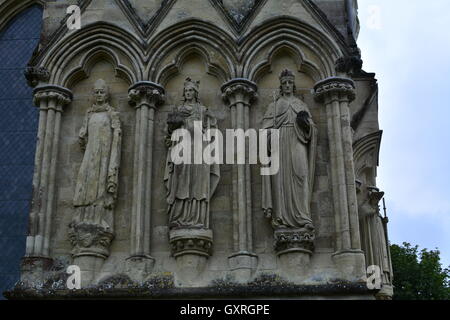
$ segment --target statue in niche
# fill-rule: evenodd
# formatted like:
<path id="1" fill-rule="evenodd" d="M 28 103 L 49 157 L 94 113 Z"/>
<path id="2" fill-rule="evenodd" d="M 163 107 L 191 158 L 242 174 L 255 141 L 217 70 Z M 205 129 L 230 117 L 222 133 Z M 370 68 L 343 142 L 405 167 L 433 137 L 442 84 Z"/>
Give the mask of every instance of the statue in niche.
<path id="1" fill-rule="evenodd" d="M 284 230 L 288 229 L 305 230 L 311 233 L 314 229 L 310 212 L 310 204 L 313 188 L 317 139 L 317 130 L 307 105 L 302 100 L 295 96 L 296 91 L 294 74 L 288 70 L 284 70 L 280 76 L 280 94 L 274 96 L 274 102 L 270 104 L 263 120 L 263 129 L 279 129 L 279 172 L 272 176 L 263 176 L 263 209 L 266 216 L 270 219 L 275 230 Z"/>
<path id="2" fill-rule="evenodd" d="M 381 270 L 382 282 L 383 286 L 392 286 L 392 268 L 390 258 L 389 247 L 387 237 L 387 232 L 386 228 L 388 221 L 388 217 L 382 217 L 379 204 L 384 196 L 384 192 L 382 192 L 376 187 L 370 187 L 361 183 L 361 181 L 357 180 L 359 209 L 360 228 L 362 249 L 365 253 L 367 266 L 374 265 L 379 266 Z M 384 291 L 383 289 L 379 294 L 382 295 Z"/>
<path id="3" fill-rule="evenodd" d="M 169 222 L 170 229 L 209 229 L 210 225 L 209 216 L 209 211 L 210 201 L 217 187 L 220 177 L 220 169 L 219 164 L 208 165 L 204 163 L 200 164 L 194 164 L 194 151 L 193 147 L 194 141 L 194 122 L 202 122 L 201 128 L 203 134 L 210 128 L 216 127 L 217 123 L 216 119 L 211 115 L 207 108 L 200 103 L 199 98 L 199 81 L 194 81 L 188 77 L 184 83 L 183 104 L 170 113 L 167 121 L 168 127 L 168 135 L 167 144 L 169 148 L 168 153 L 164 179 L 167 190 L 167 195 Z M 177 129 L 186 129 L 190 134 L 191 138 L 191 164 L 175 164 L 172 159 L 171 155 L 173 147 L 178 143 L 171 141 L 171 137 Z M 202 152 L 207 143 L 203 141 Z"/>
<path id="4" fill-rule="evenodd" d="M 117 197 L 118 183 L 121 149 L 121 123 L 119 115 L 109 103 L 109 91 L 105 81 L 100 79 L 95 83 L 94 90 L 95 103 L 87 112 L 83 125 L 79 133 L 79 141 L 84 154 L 83 160 L 77 176 L 74 200 L 74 205 L 76 212 L 72 226 L 79 224 L 95 225 L 108 233 L 113 233 L 113 211 Z"/>

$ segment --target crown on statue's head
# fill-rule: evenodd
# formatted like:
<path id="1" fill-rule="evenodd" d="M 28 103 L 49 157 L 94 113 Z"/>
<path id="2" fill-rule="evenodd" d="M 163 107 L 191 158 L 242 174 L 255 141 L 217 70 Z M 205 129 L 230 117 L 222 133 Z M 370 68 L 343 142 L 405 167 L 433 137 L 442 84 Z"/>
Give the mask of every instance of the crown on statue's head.
<path id="1" fill-rule="evenodd" d="M 292 71 L 291 71 L 287 69 L 286 69 L 282 71 L 279 78 L 281 80 L 286 78 L 293 79 L 294 81 L 295 77 L 295 76 Z"/>
<path id="2" fill-rule="evenodd" d="M 186 79 L 184 85 L 185 89 L 188 88 L 192 88 L 196 91 L 199 92 L 199 89 L 200 81 L 194 81 L 189 77 L 187 78 Z"/>

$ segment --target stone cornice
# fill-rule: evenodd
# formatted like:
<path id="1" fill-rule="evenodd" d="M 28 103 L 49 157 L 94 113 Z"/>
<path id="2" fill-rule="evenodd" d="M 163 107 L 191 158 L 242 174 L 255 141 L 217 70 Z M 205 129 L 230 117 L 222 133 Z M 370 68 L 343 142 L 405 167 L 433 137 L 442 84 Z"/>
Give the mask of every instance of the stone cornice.
<path id="1" fill-rule="evenodd" d="M 150 299 L 182 299 L 203 297 L 215 299 L 234 298 L 262 298 L 273 297 L 273 292 L 277 292 L 279 297 L 299 299 L 301 297 L 307 297 L 324 295 L 332 298 L 348 295 L 367 295 L 368 298 L 380 290 L 369 290 L 365 282 L 352 282 L 336 280 L 333 284 L 319 285 L 295 285 L 275 276 L 267 276 L 255 279 L 252 283 L 243 285 L 234 282 L 216 281 L 212 287 L 192 288 L 176 288 L 173 284 L 173 278 L 169 277 L 152 279 L 144 285 L 140 286 L 125 278 L 117 286 L 111 285 L 107 282 L 103 282 L 96 287 L 78 290 L 69 290 L 65 288 L 28 288 L 19 282 L 14 289 L 5 293 L 6 298 L 14 300 L 35 299 L 87 299 L 98 298 L 119 299 L 136 297 Z M 123 288 L 122 282 L 129 282 L 129 287 Z"/>

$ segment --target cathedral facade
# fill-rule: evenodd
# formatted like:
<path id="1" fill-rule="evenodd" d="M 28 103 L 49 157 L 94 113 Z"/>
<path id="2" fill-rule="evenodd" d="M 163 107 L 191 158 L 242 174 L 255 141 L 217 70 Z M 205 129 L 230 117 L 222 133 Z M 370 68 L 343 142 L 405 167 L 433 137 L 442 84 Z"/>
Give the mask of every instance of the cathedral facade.
<path id="1" fill-rule="evenodd" d="M 2 245 L 11 252 L 11 266 L 0 268 L 6 298 L 191 298 L 333 298 L 392 299 L 392 270 L 387 232 L 387 217 L 379 210 L 384 193 L 375 186 L 382 133 L 378 121 L 378 88 L 374 73 L 363 72 L 361 54 L 357 44 L 359 25 L 356 0 L 184 0 L 4 1 L 0 2 L 0 71 L 6 81 L 1 82 L 0 105 L 10 118 L 1 125 L 6 137 L 1 148 L 9 148 L 10 159 L 2 157 L 2 177 L 11 177 L 11 188 L 5 187 L 4 212 L 0 222 Z M 194 138 L 183 136 L 182 161 L 178 141 L 180 132 Z M 27 163 L 13 166 L 13 155 Z M 13 186 L 21 186 L 21 192 L 12 192 Z M 217 161 L 204 161 L 208 154 Z M 251 154 L 257 148 L 258 161 Z"/>

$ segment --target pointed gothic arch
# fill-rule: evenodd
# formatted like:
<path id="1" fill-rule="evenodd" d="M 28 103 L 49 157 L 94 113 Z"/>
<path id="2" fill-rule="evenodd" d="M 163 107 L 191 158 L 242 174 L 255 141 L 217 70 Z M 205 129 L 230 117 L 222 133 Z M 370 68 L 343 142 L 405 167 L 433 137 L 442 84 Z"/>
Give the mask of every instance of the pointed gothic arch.
<path id="1" fill-rule="evenodd" d="M 343 55 L 344 50 L 338 43 L 318 29 L 298 19 L 287 16 L 283 16 L 268 20 L 257 26 L 247 34 L 241 44 L 241 54 L 244 58 L 242 76 L 251 79 L 257 74 L 257 70 L 265 63 L 258 60 L 258 54 L 265 51 L 269 52 L 265 59 L 266 61 L 270 56 L 270 52 L 283 44 L 301 55 L 302 47 L 308 47 L 313 57 L 310 58 L 305 57 L 303 61 L 308 62 L 307 67 L 312 77 L 322 79 L 336 75 L 335 67 L 335 63 L 338 58 Z M 307 61 L 313 58 L 318 62 Z"/>
<path id="2" fill-rule="evenodd" d="M 83 57 L 78 65 L 75 69 L 82 69 L 87 67 L 86 63 L 86 59 L 99 51 L 106 53 L 113 58 L 114 63 L 117 73 L 126 78 L 128 82 L 133 83 L 143 78 L 143 49 L 141 44 L 135 36 L 120 28 L 112 24 L 103 22 L 89 25 L 79 31 L 73 33 L 69 33 L 62 39 L 42 53 L 40 57 L 36 61 L 50 72 L 51 76 L 49 81 L 53 84 L 62 85 L 67 82 L 71 75 L 77 71 L 72 68 L 67 68 L 76 57 Z"/>

